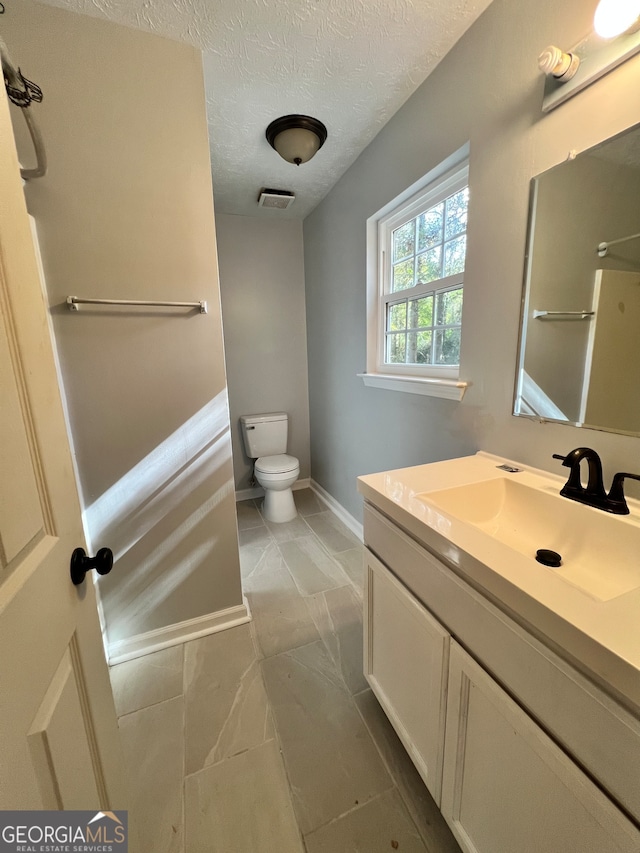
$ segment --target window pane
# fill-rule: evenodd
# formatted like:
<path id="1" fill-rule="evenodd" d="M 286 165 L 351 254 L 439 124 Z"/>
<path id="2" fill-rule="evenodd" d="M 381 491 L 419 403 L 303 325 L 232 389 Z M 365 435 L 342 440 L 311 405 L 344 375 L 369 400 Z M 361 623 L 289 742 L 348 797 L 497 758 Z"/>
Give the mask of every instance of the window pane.
<path id="1" fill-rule="evenodd" d="M 409 328 L 424 327 L 429 327 L 433 325 L 433 299 L 432 295 L 409 301 Z"/>
<path id="2" fill-rule="evenodd" d="M 409 332 L 407 336 L 407 363 L 414 364 L 428 364 L 432 363 L 431 356 L 432 332 Z"/>
<path id="3" fill-rule="evenodd" d="M 437 246 L 416 257 L 417 269 L 416 284 L 425 284 L 442 277 L 441 260 L 442 246 Z"/>
<path id="4" fill-rule="evenodd" d="M 463 288 L 458 289 L 438 294 L 436 298 L 437 302 L 436 313 L 437 320 L 436 321 L 438 325 L 450 325 L 461 324 L 461 317 L 463 297 Z"/>
<path id="5" fill-rule="evenodd" d="M 444 250 L 444 277 L 465 271 L 466 234 L 449 242 L 445 243 Z"/>
<path id="6" fill-rule="evenodd" d="M 402 259 L 414 254 L 415 248 L 415 220 L 411 220 L 393 232 L 393 257 L 394 263 Z"/>
<path id="7" fill-rule="evenodd" d="M 388 307 L 387 330 L 394 331 L 406 329 L 407 306 L 406 302 L 398 304 L 390 305 Z"/>
<path id="8" fill-rule="evenodd" d="M 446 200 L 446 209 L 445 238 L 449 238 L 466 230 L 467 224 L 468 196 L 468 186 Z"/>
<path id="9" fill-rule="evenodd" d="M 414 286 L 414 259 L 412 259 L 393 265 L 393 273 L 392 292 L 409 288 Z"/>
<path id="10" fill-rule="evenodd" d="M 376 340 L 384 353 L 383 361 L 394 373 L 393 366 L 412 365 L 409 369 L 420 375 L 432 375 L 440 371 L 429 371 L 429 365 L 456 366 L 459 362 L 463 292 L 462 280 L 465 269 L 469 190 L 461 181 L 442 192 L 446 184 L 436 183 L 425 192 L 421 208 L 417 206 L 416 198 L 400 205 L 384 219 L 378 233 L 384 237 L 384 265 L 381 269 L 382 299 L 378 302 L 384 323 L 380 324 L 380 315 L 376 312 L 377 333 L 383 335 Z M 424 198 L 433 198 L 428 208 Z"/>
<path id="11" fill-rule="evenodd" d="M 417 243 L 417 251 L 420 252 L 434 245 L 442 242 L 442 235 L 444 203 L 441 203 L 420 215 L 417 219 L 418 238 Z"/>
<path id="12" fill-rule="evenodd" d="M 406 337 L 406 333 L 395 333 L 387 335 L 386 341 L 386 363 L 405 363 Z"/>
<path id="13" fill-rule="evenodd" d="M 434 363 L 438 364 L 455 365 L 459 365 L 460 355 L 460 343 L 461 331 L 458 327 L 454 329 L 445 329 L 436 331 L 435 336 L 435 356 Z"/>

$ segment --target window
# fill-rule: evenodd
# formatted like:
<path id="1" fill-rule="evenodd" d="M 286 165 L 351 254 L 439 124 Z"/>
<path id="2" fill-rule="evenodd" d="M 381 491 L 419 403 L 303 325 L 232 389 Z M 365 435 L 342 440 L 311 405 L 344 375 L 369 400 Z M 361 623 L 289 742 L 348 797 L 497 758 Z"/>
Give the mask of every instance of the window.
<path id="1" fill-rule="evenodd" d="M 441 395 L 461 398 L 467 383 L 458 381 L 460 356 L 468 206 L 468 165 L 459 163 L 457 167 L 425 185 L 408 199 L 402 198 L 389 205 L 368 223 L 369 273 L 369 321 L 367 373 L 362 376 L 368 384 L 391 387 L 388 380 L 394 377 L 403 381 L 396 388 L 417 393 L 437 393 L 439 381 L 445 390 Z M 422 388 L 411 387 L 411 380 L 420 381 Z M 446 388 L 451 386 L 462 390 L 447 393 Z M 372 382 L 376 375 L 387 382 Z"/>

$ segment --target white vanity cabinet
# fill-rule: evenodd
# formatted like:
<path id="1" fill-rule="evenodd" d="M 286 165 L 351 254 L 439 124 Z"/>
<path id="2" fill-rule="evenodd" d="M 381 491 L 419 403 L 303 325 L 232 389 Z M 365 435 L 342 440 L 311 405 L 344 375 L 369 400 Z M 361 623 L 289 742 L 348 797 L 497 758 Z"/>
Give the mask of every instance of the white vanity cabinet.
<path id="1" fill-rule="evenodd" d="M 640 721 L 522 628 L 372 506 L 365 505 L 365 675 L 465 853 L 639 853 L 640 831 L 629 815 L 640 820 Z"/>
<path id="2" fill-rule="evenodd" d="M 445 726 L 446 694 L 450 640 L 449 634 L 382 564 L 371 554 L 367 552 L 366 569 L 367 606 L 364 613 L 365 633 L 364 669 L 366 677 L 403 743 L 436 803 L 440 803 Z"/>
<path id="3" fill-rule="evenodd" d="M 445 760 L 441 810 L 463 850 L 478 853 L 609 853 L 621 851 L 636 853 L 640 848 L 640 834 L 626 817 L 574 763 L 475 661 L 452 640 L 449 678 Z"/>

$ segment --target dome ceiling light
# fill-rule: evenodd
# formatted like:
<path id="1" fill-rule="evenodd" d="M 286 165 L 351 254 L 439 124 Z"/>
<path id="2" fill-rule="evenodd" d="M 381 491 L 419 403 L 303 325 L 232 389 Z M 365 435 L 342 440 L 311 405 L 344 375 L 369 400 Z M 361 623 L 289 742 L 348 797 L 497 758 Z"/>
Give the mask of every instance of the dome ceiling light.
<path id="1" fill-rule="evenodd" d="M 292 164 L 299 165 L 309 161 L 323 145 L 327 137 L 327 130 L 323 123 L 313 117 L 295 114 L 281 117 L 270 123 L 266 130 L 266 137 L 269 143 L 283 159 Z"/>

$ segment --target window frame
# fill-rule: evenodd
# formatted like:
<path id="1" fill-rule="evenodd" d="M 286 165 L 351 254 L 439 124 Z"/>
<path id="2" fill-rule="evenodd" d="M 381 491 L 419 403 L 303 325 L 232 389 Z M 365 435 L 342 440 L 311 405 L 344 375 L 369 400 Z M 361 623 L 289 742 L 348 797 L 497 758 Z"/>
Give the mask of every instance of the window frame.
<path id="1" fill-rule="evenodd" d="M 449 379 L 459 378 L 459 365 L 385 363 L 386 326 L 387 306 L 423 296 L 444 292 L 464 286 L 464 272 L 398 291 L 391 292 L 392 260 L 392 235 L 395 230 L 462 189 L 468 186 L 469 168 L 467 162 L 428 185 L 407 201 L 402 203 L 378 221 L 378 290 L 376 368 L 376 373 Z M 467 236 L 467 228 L 463 233 Z"/>
<path id="2" fill-rule="evenodd" d="M 466 146 L 367 220 L 367 372 L 360 375 L 367 385 L 395 390 L 461 399 L 469 383 L 460 379 L 460 365 L 385 363 L 386 323 L 387 305 L 406 302 L 413 298 L 463 287 L 467 270 L 466 257 L 464 272 L 390 293 L 392 269 L 392 232 L 404 224 L 469 185 L 469 150 Z M 468 234 L 468 227 L 463 233 Z"/>

